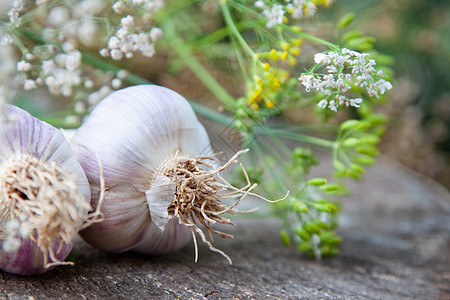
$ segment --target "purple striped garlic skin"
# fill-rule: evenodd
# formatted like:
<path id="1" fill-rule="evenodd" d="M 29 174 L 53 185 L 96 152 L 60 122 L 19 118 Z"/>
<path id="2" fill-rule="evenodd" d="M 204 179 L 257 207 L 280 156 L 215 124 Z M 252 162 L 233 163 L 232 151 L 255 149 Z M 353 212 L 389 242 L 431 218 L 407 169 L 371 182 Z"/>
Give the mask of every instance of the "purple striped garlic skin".
<path id="1" fill-rule="evenodd" d="M 0 268 L 8 272 L 25 275 L 42 273 L 51 269 L 57 265 L 66 264 L 64 260 L 70 252 L 78 232 L 85 221 L 90 207 L 90 190 L 87 179 L 71 148 L 70 144 L 60 131 L 52 126 L 33 117 L 25 111 L 12 105 L 4 105 L 3 110 L 5 118 L 1 120 L 0 129 Z"/>

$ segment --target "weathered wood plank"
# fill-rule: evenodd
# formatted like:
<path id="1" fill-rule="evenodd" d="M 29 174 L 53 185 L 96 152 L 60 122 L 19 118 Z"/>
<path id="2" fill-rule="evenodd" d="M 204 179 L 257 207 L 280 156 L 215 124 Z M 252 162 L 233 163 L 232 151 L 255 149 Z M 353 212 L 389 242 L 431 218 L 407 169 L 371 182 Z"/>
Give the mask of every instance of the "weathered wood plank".
<path id="1" fill-rule="evenodd" d="M 344 212 L 342 216 L 340 231 L 344 239 L 341 253 L 338 257 L 321 261 L 313 261 L 301 255 L 294 249 L 285 249 L 280 242 L 278 234 L 280 223 L 277 219 L 239 219 L 231 230 L 236 235 L 234 240 L 216 239 L 216 245 L 232 257 L 234 264 L 230 267 L 223 258 L 201 246 L 199 263 L 193 263 L 194 253 L 192 245 L 174 253 L 158 257 L 151 257 L 132 253 L 118 254 L 106 254 L 87 246 L 80 239 L 72 253 L 77 265 L 61 267 L 39 276 L 17 276 L 3 272 L 0 281 L 1 296 L 5 299 L 152 299 L 273 299 L 277 298 L 292 299 L 328 298 L 333 299 L 450 299 L 450 202 L 449 193 L 440 187 L 387 160 L 381 160 L 379 164 L 367 173 L 363 182 L 355 185 L 353 195 L 343 199 Z"/>

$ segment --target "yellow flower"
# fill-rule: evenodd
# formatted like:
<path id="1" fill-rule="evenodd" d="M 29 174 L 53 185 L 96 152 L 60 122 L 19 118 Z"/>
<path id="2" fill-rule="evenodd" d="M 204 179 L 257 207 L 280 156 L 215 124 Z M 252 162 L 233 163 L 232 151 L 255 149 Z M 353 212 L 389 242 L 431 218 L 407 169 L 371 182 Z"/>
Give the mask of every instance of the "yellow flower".
<path id="1" fill-rule="evenodd" d="M 300 50 L 297 46 L 295 49 L 294 47 L 291 51 L 291 53 L 293 56 L 297 56 L 300 52 Z"/>
<path id="2" fill-rule="evenodd" d="M 256 104 L 251 104 L 251 106 L 250 107 L 254 110 L 259 110 L 259 106 Z"/>
<path id="3" fill-rule="evenodd" d="M 252 105 L 261 102 L 262 98 L 261 93 L 262 95 L 262 88 L 260 87 L 250 96 L 248 102 Z"/>
<path id="4" fill-rule="evenodd" d="M 273 101 L 270 100 L 265 103 L 265 104 L 268 109 L 269 107 L 269 109 L 274 107 L 276 103 Z"/>

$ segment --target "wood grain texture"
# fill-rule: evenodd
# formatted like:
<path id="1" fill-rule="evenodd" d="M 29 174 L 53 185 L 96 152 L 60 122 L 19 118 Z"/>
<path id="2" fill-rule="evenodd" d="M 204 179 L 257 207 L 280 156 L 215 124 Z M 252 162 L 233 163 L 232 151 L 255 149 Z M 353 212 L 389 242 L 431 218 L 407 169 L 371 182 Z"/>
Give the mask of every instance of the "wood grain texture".
<path id="1" fill-rule="evenodd" d="M 175 253 L 157 257 L 146 256 L 133 253 L 117 254 L 105 254 L 78 241 L 71 255 L 77 265 L 60 267 L 39 276 L 17 276 L 3 272 L 0 281 L 0 296 L 6 299 L 238 299 L 450 299 L 450 194 L 439 186 L 385 159 L 381 159 L 379 163 L 366 174 L 364 181 L 353 185 L 353 194 L 343 199 L 343 213 L 339 230 L 344 239 L 340 254 L 335 258 L 318 261 L 310 260 L 293 249 L 284 248 L 279 238 L 279 221 L 275 219 L 239 219 L 230 231 L 236 235 L 233 240 L 216 239 L 214 244 L 231 256 L 234 264 L 230 267 L 224 259 L 201 245 L 199 262 L 194 264 L 194 248 L 190 245 Z"/>

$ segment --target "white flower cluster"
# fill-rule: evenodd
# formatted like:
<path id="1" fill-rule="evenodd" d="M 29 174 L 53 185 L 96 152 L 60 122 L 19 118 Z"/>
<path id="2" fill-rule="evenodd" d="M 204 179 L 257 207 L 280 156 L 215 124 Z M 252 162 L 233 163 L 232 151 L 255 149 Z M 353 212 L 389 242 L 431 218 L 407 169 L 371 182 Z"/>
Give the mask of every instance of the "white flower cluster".
<path id="1" fill-rule="evenodd" d="M 46 27 L 43 28 L 42 33 L 45 40 L 50 41 L 57 40 L 61 42 L 71 42 L 76 48 L 76 44 L 80 43 L 86 46 L 94 46 L 98 32 L 98 25 L 95 20 L 96 15 L 100 14 L 105 7 L 105 4 L 103 0 L 83 0 L 81 1 L 74 1 L 70 3 L 70 6 L 58 5 L 49 9 L 45 23 Z"/>
<path id="2" fill-rule="evenodd" d="M 255 7 L 263 9 L 262 14 L 267 20 L 266 27 L 270 29 L 271 28 L 278 24 L 282 24 L 283 23 L 283 19 L 285 12 L 282 5 L 278 4 L 274 4 L 271 6 L 266 5 L 262 0 L 259 0 L 254 3 Z"/>
<path id="3" fill-rule="evenodd" d="M 37 88 L 38 85 L 46 85 L 51 93 L 57 95 L 61 94 L 66 97 L 72 96 L 73 87 L 82 84 L 81 70 L 79 68 L 81 64 L 81 54 L 78 50 L 74 50 L 66 53 L 64 52 L 56 54 L 52 59 L 43 60 L 39 68 L 41 71 L 40 76 L 33 80 L 26 75 L 33 69 L 33 61 L 35 58 L 33 54 L 28 53 L 25 57 L 25 59 L 17 63 L 17 71 L 24 73 L 23 86 L 24 90 L 29 90 Z"/>
<path id="4" fill-rule="evenodd" d="M 140 29 L 135 27 L 134 18 L 130 15 L 129 15 L 121 19 L 121 26 L 109 40 L 107 48 L 102 48 L 99 53 L 104 57 L 110 57 L 115 60 L 120 60 L 124 57 L 129 58 L 133 57 L 133 52 L 140 51 L 145 56 L 150 57 L 154 55 L 155 51 L 154 42 L 162 36 L 162 31 L 160 28 L 154 27 L 148 32 L 141 32 Z"/>
<path id="5" fill-rule="evenodd" d="M 114 12 L 119 14 L 123 12 L 128 9 L 132 9 L 133 7 L 137 8 L 141 8 L 147 12 L 152 13 L 164 7 L 164 0 L 120 0 L 116 2 L 115 2 L 112 7 L 114 11 Z"/>
<path id="6" fill-rule="evenodd" d="M 314 16 L 317 10 L 317 7 L 312 0 L 286 0 L 286 7 L 287 11 L 291 14 L 294 19 L 299 19 L 303 17 L 310 17 Z"/>
<path id="7" fill-rule="evenodd" d="M 16 64 L 17 60 L 16 53 L 13 48 L 9 43 L 2 43 L 0 46 L 0 102 L 0 106 L 4 103 L 9 102 L 15 95 L 17 90 L 21 88 L 22 83 L 21 78 L 18 78 L 16 70 Z M 0 36 L 2 33 L 0 30 Z"/>
<path id="8" fill-rule="evenodd" d="M 324 94 L 325 98 L 318 103 L 318 106 L 322 108 L 328 108 L 336 112 L 339 106 L 350 106 L 359 107 L 359 104 L 363 101 L 362 98 L 350 98 L 345 94 L 354 86 L 364 88 L 369 96 L 378 98 L 388 90 L 392 89 L 392 84 L 384 79 L 384 73 L 375 69 L 376 61 L 367 57 L 369 54 L 365 53 L 361 53 L 344 48 L 339 51 L 331 51 L 323 53 L 317 53 L 314 57 L 316 64 L 321 64 L 326 66 L 328 74 L 319 75 L 317 74 L 302 74 L 299 79 L 309 93 L 313 89 Z"/>
<path id="9" fill-rule="evenodd" d="M 24 8 L 24 4 L 22 0 L 14 0 L 10 9 L 7 14 L 9 17 L 9 19 L 10 23 L 17 27 L 20 25 L 21 20 L 19 16 L 20 14 L 20 12 L 22 12 Z"/>
<path id="10" fill-rule="evenodd" d="M 287 0 L 282 4 L 273 4 L 270 6 L 264 3 L 263 0 L 259 0 L 254 3 L 255 7 L 263 9 L 261 13 L 267 20 L 266 27 L 270 29 L 274 27 L 275 25 L 283 23 L 284 14 L 289 13 L 295 19 L 299 19 L 305 17 L 309 17 L 314 16 L 317 10 L 316 4 L 311 0 Z"/>

